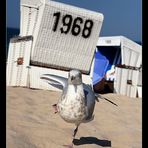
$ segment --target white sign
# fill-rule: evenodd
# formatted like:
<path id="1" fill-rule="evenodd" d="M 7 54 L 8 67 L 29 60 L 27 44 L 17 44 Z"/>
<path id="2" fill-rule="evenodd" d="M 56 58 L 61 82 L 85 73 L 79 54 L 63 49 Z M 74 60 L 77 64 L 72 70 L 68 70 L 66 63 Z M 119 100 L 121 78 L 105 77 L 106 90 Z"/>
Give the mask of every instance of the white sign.
<path id="1" fill-rule="evenodd" d="M 90 69 L 95 49 L 98 39 L 103 20 L 103 14 L 95 12 L 80 8 L 75 7 L 68 5 L 52 1 L 46 3 L 43 13 L 40 26 L 39 28 L 37 37 L 34 44 L 35 44 L 32 54 L 31 59 L 31 64 L 35 65 L 39 65 L 48 67 L 57 68 L 68 70 L 74 68 L 81 70 L 88 73 Z"/>

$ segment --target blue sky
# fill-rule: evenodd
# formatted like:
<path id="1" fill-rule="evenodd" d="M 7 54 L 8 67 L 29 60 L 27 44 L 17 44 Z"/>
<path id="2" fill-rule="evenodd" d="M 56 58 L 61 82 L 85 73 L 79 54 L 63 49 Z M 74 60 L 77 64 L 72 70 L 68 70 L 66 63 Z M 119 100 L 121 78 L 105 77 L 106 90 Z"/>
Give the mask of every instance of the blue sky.
<path id="1" fill-rule="evenodd" d="M 102 13 L 103 13 L 104 16 L 104 20 L 101 31 L 100 36 L 107 36 L 122 35 L 136 41 L 142 41 L 142 0 L 54 0 L 61 2 L 84 8 Z M 7 0 L 6 3 L 6 23 L 7 27 L 18 28 L 19 28 L 20 22 L 20 9 L 19 4 L 20 6 L 20 0 Z"/>

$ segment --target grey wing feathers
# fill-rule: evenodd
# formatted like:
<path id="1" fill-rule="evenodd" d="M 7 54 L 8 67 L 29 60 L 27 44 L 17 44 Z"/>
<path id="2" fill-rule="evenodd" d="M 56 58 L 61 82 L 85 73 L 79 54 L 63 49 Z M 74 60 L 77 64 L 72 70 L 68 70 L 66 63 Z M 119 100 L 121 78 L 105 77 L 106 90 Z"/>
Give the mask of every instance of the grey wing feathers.
<path id="1" fill-rule="evenodd" d="M 50 74 L 44 74 L 39 77 L 44 80 L 45 80 L 50 84 L 55 87 L 60 89 L 64 89 L 67 85 L 67 78 L 65 78 L 63 77 Z"/>
<path id="2" fill-rule="evenodd" d="M 92 118 L 94 117 L 93 115 L 95 104 L 95 100 L 96 98 L 92 89 L 91 88 L 91 87 L 86 86 L 88 85 L 83 84 L 84 88 L 85 97 L 86 101 L 86 105 L 87 115 L 88 113 L 87 117 L 86 117 L 84 122 L 88 122 L 94 119 Z"/>

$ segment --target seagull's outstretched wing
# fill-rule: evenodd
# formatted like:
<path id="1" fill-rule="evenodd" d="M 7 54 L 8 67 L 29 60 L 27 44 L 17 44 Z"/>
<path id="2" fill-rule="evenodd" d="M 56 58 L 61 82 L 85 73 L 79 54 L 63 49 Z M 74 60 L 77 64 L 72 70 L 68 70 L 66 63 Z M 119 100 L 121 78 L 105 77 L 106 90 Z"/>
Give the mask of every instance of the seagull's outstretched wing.
<path id="1" fill-rule="evenodd" d="M 63 77 L 50 74 L 42 74 L 44 75 L 40 76 L 40 78 L 46 81 L 53 86 L 62 90 L 67 86 L 67 81 L 68 79 Z"/>

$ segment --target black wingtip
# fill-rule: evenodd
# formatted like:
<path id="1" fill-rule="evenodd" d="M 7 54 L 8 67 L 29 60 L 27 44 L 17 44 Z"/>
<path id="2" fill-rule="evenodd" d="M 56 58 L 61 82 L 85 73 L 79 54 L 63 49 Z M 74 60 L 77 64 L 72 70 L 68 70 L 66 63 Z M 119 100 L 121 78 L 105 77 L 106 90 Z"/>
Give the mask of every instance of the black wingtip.
<path id="1" fill-rule="evenodd" d="M 119 106 L 117 104 L 106 98 L 104 98 L 105 100 L 111 103 L 116 106 Z"/>
<path id="2" fill-rule="evenodd" d="M 103 96 L 99 94 L 95 94 L 96 99 L 97 97 L 96 101 L 98 98 L 98 97 L 102 99 L 104 99 L 109 102 L 116 106 L 119 106 L 117 104 L 110 100 L 105 97 L 103 97 Z M 98 100 L 98 102 L 99 102 L 99 101 Z"/>

